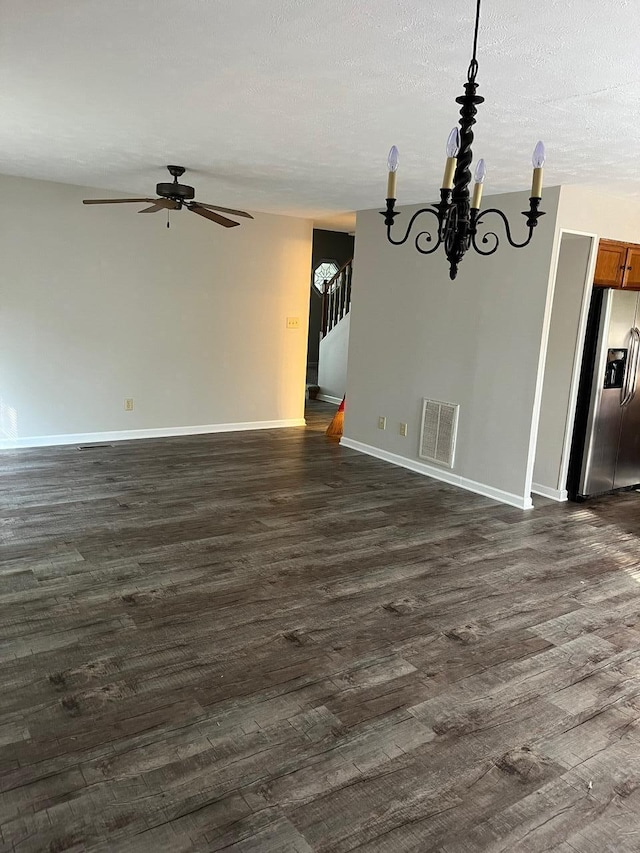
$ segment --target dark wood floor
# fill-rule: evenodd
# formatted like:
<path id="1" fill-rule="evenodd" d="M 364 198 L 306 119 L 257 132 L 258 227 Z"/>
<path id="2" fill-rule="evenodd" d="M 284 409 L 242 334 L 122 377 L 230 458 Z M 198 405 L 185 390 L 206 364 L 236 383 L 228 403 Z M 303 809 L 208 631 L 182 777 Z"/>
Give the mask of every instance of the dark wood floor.
<path id="1" fill-rule="evenodd" d="M 318 406 L 310 428 L 121 443 L 106 449 L 53 448 L 0 453 L 2 567 L 0 571 L 0 850 L 4 851 L 243 851 L 380 851 L 622 853 L 640 850 L 640 494 L 629 493 L 580 506 L 545 503 L 524 513 L 340 448 L 323 437 L 327 407 Z"/>

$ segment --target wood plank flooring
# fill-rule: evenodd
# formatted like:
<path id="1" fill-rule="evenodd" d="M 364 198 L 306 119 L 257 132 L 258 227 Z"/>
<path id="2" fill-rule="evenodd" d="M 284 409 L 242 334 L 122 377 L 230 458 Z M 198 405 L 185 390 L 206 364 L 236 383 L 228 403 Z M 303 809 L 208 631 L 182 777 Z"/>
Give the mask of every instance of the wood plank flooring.
<path id="1" fill-rule="evenodd" d="M 322 434 L 331 410 L 317 403 L 308 428 L 129 442 L 82 452 L 70 447 L 0 453 L 0 850 L 23 853 L 75 851 L 207 851 L 303 853 L 444 853 L 534 851 L 639 853 L 640 843 L 640 495 L 632 492 L 582 505 L 559 505 L 541 500 L 533 512 L 521 512 L 343 449 Z"/>

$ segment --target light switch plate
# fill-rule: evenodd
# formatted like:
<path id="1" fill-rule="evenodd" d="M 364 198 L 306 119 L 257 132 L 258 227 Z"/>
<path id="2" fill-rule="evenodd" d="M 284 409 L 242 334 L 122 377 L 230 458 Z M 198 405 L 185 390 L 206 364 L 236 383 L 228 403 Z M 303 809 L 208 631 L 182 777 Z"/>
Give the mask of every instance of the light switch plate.
<path id="1" fill-rule="evenodd" d="M 386 430 L 386 417 L 380 416 L 378 419 L 378 428 L 382 430 Z"/>
<path id="2" fill-rule="evenodd" d="M 399 426 L 399 434 L 404 437 L 408 436 L 407 435 L 408 425 L 405 423 L 400 423 Z"/>

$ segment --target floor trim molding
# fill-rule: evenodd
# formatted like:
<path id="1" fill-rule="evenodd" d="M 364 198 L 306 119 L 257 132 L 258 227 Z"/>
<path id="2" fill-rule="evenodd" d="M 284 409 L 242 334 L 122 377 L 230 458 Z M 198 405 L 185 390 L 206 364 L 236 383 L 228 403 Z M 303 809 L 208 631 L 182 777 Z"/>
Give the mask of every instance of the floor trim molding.
<path id="1" fill-rule="evenodd" d="M 342 402 L 342 398 L 340 398 L 325 394 L 321 393 L 318 393 L 317 398 L 318 400 L 338 405 Z"/>
<path id="2" fill-rule="evenodd" d="M 346 447 L 405 468 L 412 471 L 447 483 L 523 510 L 528 510 L 534 507 L 530 496 L 523 497 L 482 483 L 477 482 L 445 470 L 374 447 L 343 436 L 340 443 Z"/>
<path id="3" fill-rule="evenodd" d="M 77 434 L 64 434 L 18 438 L 14 439 L 0 439 L 0 450 L 106 442 L 182 436 L 215 433 L 297 427 L 306 425 L 305 418 L 266 421 L 230 423 L 147 429 L 112 431 Z"/>
<path id="4" fill-rule="evenodd" d="M 568 500 L 568 491 L 565 489 L 560 490 L 551 488 L 540 484 L 532 483 L 531 489 L 534 493 L 558 502 L 564 502 Z"/>

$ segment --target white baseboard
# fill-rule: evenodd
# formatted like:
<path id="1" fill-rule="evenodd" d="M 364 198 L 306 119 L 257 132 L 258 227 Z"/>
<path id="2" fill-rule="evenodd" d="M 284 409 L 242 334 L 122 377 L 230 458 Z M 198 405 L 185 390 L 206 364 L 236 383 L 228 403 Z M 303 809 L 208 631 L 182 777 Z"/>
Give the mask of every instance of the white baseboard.
<path id="1" fill-rule="evenodd" d="M 158 438 L 238 431 L 258 430 L 306 426 L 305 418 L 297 419 L 217 424 L 117 431 L 28 437 L 13 439 L 0 439 L 0 450 L 65 445 L 99 443 L 118 441 Z"/>
<path id="2" fill-rule="evenodd" d="M 338 405 L 342 402 L 342 397 L 336 397 L 322 393 L 318 393 L 316 399 L 326 402 Z"/>
<path id="3" fill-rule="evenodd" d="M 477 482 L 445 470 L 374 447 L 343 436 L 340 444 L 346 447 L 405 468 L 412 471 L 447 483 L 523 510 L 533 509 L 533 504 L 530 495 L 522 496 L 507 492 L 485 484 Z"/>
<path id="4" fill-rule="evenodd" d="M 568 500 L 568 493 L 566 489 L 558 490 L 560 489 L 554 489 L 540 484 L 532 483 L 531 490 L 534 493 L 558 502 L 563 502 Z"/>

